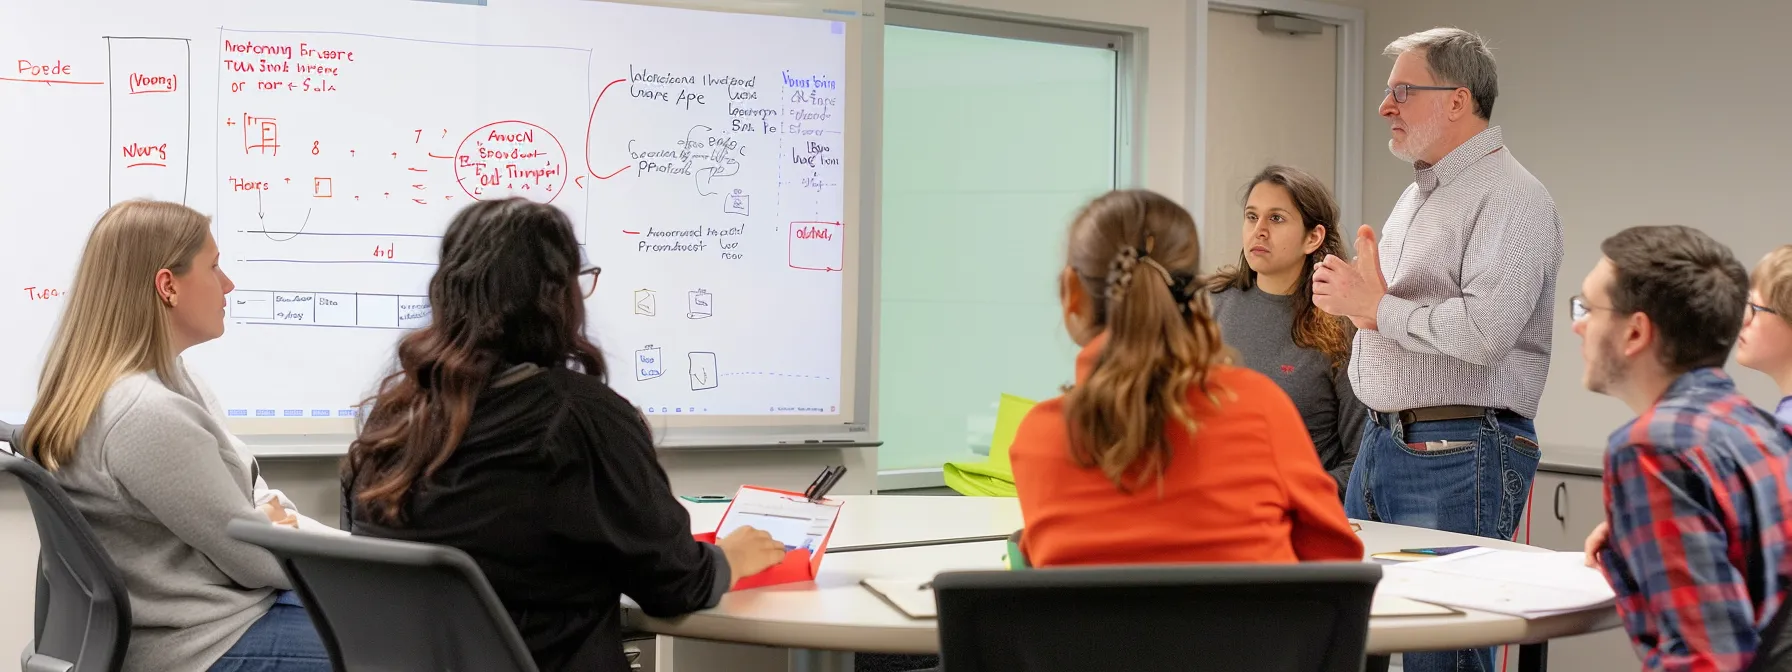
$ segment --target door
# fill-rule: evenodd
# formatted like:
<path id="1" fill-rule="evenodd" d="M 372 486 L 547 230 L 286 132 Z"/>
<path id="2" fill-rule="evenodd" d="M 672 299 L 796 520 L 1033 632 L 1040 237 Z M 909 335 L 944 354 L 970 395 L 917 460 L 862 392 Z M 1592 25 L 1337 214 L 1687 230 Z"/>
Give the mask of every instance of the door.
<path id="1" fill-rule="evenodd" d="M 1228 9 L 1212 9 L 1209 15 L 1209 40 L 1206 199 L 1201 225 L 1203 233 L 1203 266 L 1209 271 L 1238 262 L 1241 248 L 1244 189 L 1250 178 L 1270 163 L 1278 163 L 1306 170 L 1336 190 L 1338 27 L 1324 24 L 1321 33 L 1296 35 L 1259 31 L 1257 14 Z M 1356 223 L 1345 222 L 1345 244 L 1350 245 Z"/>

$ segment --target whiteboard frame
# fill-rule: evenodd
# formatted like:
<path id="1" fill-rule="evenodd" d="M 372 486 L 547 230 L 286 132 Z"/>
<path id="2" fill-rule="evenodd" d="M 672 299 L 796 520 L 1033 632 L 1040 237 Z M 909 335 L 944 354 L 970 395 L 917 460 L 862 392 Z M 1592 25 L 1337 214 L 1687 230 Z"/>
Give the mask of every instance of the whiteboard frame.
<path id="1" fill-rule="evenodd" d="M 881 221 L 883 0 L 587 0 L 597 2 L 806 18 L 836 18 L 848 23 L 847 71 L 858 73 L 857 86 L 848 89 L 848 98 L 857 97 L 859 156 L 849 157 L 849 170 L 858 170 L 857 288 L 855 293 L 843 297 L 843 306 L 857 300 L 852 361 L 850 365 L 852 403 L 839 415 L 845 423 L 792 424 L 793 416 L 770 416 L 753 424 L 726 426 L 692 426 L 657 415 L 647 416 L 658 449 L 703 450 L 751 448 L 801 448 L 836 449 L 876 446 L 877 343 L 879 323 Z M 356 434 L 356 421 L 351 419 L 226 419 L 227 428 L 240 437 L 255 456 L 269 458 L 327 457 L 344 455 Z"/>

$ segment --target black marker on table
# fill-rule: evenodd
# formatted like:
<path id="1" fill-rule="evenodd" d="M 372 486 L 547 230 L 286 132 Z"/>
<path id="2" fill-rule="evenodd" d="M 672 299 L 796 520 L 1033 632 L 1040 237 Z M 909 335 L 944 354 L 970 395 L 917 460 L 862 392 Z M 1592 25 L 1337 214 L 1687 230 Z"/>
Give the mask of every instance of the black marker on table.
<path id="1" fill-rule="evenodd" d="M 818 501 L 824 498 L 838 482 L 847 470 L 844 466 L 830 466 L 825 468 L 805 490 L 803 494 L 805 498 L 812 502 Z"/>

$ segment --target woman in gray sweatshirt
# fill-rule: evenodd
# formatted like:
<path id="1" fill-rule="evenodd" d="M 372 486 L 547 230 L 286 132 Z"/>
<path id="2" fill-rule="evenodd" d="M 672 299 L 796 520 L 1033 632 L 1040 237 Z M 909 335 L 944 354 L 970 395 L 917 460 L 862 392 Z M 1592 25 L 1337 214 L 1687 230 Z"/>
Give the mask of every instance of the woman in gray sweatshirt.
<path id="1" fill-rule="evenodd" d="M 275 559 L 262 549 L 230 538 L 224 530 L 231 519 L 270 524 L 291 518 L 280 506 L 257 509 L 251 464 L 237 448 L 214 401 L 187 373 L 179 355 L 223 334 L 226 295 L 234 286 L 221 269 L 209 218 L 180 204 L 129 200 L 111 207 L 98 221 L 88 239 L 65 311 L 51 344 L 24 437 L 24 453 L 54 474 L 122 573 L 131 604 L 132 629 L 123 670 L 151 672 L 329 672 L 330 663 L 317 634 Z"/>
<path id="2" fill-rule="evenodd" d="M 1299 169 L 1271 165 L 1254 177 L 1247 187 L 1242 224 L 1244 241 L 1238 264 L 1221 269 L 1208 282 L 1213 308 L 1225 342 L 1239 352 L 1243 365 L 1272 378 L 1295 402 L 1324 466 L 1337 482 L 1341 497 L 1353 466 L 1367 409 L 1353 393 L 1346 370 L 1355 330 L 1346 318 L 1329 315 L 1312 305 L 1311 276 L 1315 265 L 1328 254 L 1345 256 L 1336 225 L 1338 208 L 1325 184 Z"/>

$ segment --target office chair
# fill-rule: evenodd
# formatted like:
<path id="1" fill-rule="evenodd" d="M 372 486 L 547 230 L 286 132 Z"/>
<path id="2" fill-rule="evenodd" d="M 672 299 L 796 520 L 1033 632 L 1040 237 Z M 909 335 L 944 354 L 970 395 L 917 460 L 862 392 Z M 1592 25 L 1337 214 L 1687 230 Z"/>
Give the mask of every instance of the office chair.
<path id="1" fill-rule="evenodd" d="M 130 600 L 123 583 L 123 577 L 69 497 L 48 472 L 24 457 L 0 452 L 0 472 L 11 474 L 21 483 L 35 521 L 40 545 L 32 640 L 20 656 L 23 672 L 116 672 L 121 669 L 129 642 L 131 623 Z M 0 437 L 17 446 L 16 426 L 0 426 Z"/>
<path id="2" fill-rule="evenodd" d="M 0 422 L 0 453 L 19 453 L 17 446 L 21 444 L 23 439 L 23 430 L 21 426 Z"/>
<path id="3" fill-rule="evenodd" d="M 308 611 L 336 670 L 351 672 L 366 670 L 477 670 L 481 672 L 537 672 L 537 666 L 498 598 L 473 560 L 461 550 L 443 546 L 360 537 L 317 534 L 235 519 L 225 529 L 232 538 L 267 549 L 276 557 Z"/>
<path id="4" fill-rule="evenodd" d="M 1785 672 L 1792 671 L 1792 616 L 1792 610 L 1783 602 L 1777 613 L 1761 633 L 1754 657 L 1746 672 Z"/>
<path id="5" fill-rule="evenodd" d="M 1299 564 L 1206 564 L 1167 566 L 1094 567 L 941 573 L 934 580 L 944 672 L 1082 672 L 1087 670 L 1289 672 L 1358 672 L 1363 668 L 1371 600 L 1382 571 L 1378 565 L 1362 563 L 1307 563 Z"/>

